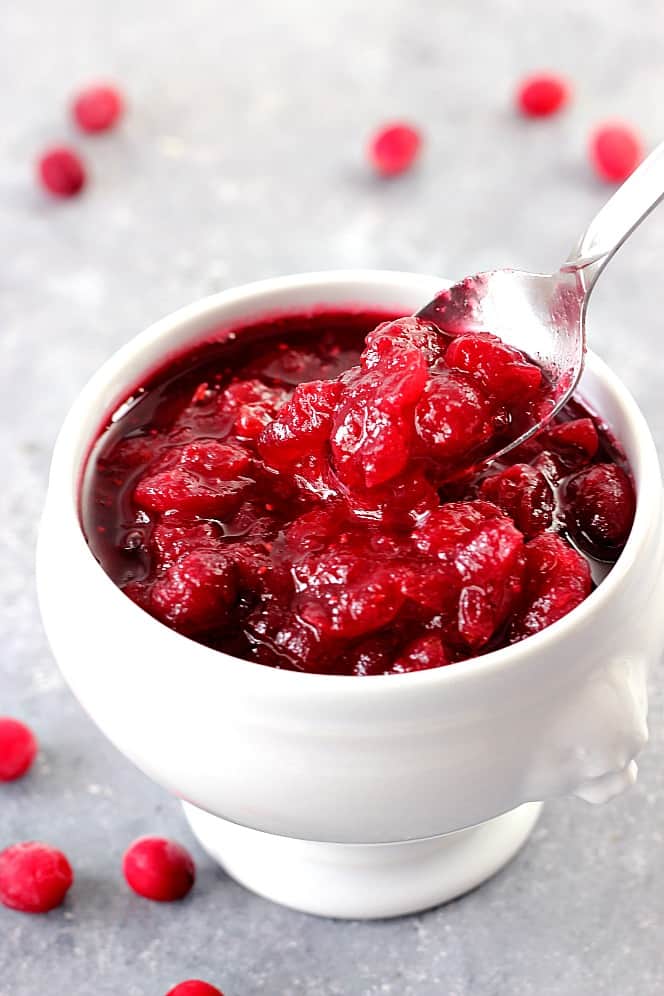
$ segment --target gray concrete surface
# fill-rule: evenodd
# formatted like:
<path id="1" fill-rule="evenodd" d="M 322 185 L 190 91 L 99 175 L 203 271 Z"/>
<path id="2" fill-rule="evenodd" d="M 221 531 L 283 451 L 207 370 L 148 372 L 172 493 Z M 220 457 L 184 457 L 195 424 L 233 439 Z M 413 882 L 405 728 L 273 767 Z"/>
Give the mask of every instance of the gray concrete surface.
<path id="1" fill-rule="evenodd" d="M 664 991 L 664 792 L 661 672 L 652 677 L 652 741 L 633 792 L 600 810 L 567 799 L 548 806 L 532 841 L 511 867 L 477 892 L 427 915 L 374 924 L 327 922 L 285 911 L 243 891 L 210 863 L 192 841 L 177 805 L 113 750 L 84 715 L 58 675 L 40 627 L 33 584 L 33 550 L 52 442 L 69 403 L 92 371 L 114 349 L 155 318 L 201 295 L 241 281 L 285 272 L 351 266 L 405 268 L 455 276 L 490 265 L 555 266 L 607 193 L 585 165 L 586 133 L 596 120 L 620 115 L 636 122 L 651 145 L 662 136 L 664 18 L 659 0 L 530 3 L 513 0 L 396 0 L 131 2 L 8 0 L 0 6 L 0 245 L 0 457 L 0 711 L 25 717 L 41 736 L 42 754 L 29 779 L 0 789 L 0 846 L 20 838 L 45 838 L 69 851 L 78 879 L 67 906 L 43 919 L 0 910 L 0 996 L 161 996 L 176 980 L 207 977 L 231 996 L 650 996 Z M 660 444 L 664 443 L 662 340 L 664 213 L 658 214 L 634 239 L 604 278 L 589 316 L 592 343 L 637 393 Z M 173 834 L 193 848 L 201 870 L 194 894 L 179 906 L 152 905 L 129 894 L 118 874 L 121 851 L 135 835 L 150 832 Z M 404 114 L 421 124 L 428 138 L 420 169 L 394 183 L 375 182 L 362 161 L 365 136 L 379 121 Z M 66 121 L 65 100 L 77 84 L 101 77 L 116 79 L 127 91 L 131 111 L 114 135 L 79 140 Z M 569 112 L 550 122 L 524 123 L 511 112 L 511 90 L 521 72 L 543 66 L 559 67 L 573 79 L 577 93 Z M 43 145 L 75 139 L 89 162 L 92 181 L 84 196 L 70 203 L 49 202 L 32 183 L 32 160 Z"/>

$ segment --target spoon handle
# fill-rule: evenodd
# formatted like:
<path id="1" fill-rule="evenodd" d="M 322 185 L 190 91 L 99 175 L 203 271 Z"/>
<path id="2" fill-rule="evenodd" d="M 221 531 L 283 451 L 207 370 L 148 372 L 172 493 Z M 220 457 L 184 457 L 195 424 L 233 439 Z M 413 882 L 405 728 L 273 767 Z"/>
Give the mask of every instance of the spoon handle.
<path id="1" fill-rule="evenodd" d="M 590 223 L 561 270 L 574 270 L 579 271 L 587 295 L 605 266 L 630 235 L 664 197 L 664 142 L 661 142 L 654 150 L 617 190 Z"/>

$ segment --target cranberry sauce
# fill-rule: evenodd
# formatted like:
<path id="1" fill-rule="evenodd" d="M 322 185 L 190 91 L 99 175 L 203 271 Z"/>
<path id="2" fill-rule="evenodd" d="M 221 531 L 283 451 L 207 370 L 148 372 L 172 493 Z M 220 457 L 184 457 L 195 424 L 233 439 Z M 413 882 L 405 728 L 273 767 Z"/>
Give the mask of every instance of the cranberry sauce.
<path id="1" fill-rule="evenodd" d="M 364 675 L 413 671 L 448 664 L 521 640 L 558 620 L 592 591 L 591 560 L 613 563 L 627 540 L 634 513 L 634 493 L 624 458 L 605 427 L 576 400 L 569 404 L 548 429 L 481 473 L 464 472 L 470 454 L 497 450 L 501 436 L 525 410 L 547 402 L 540 372 L 527 358 L 487 333 L 448 337 L 430 323 L 411 318 L 390 322 L 376 313 L 326 312 L 263 321 L 196 348 L 153 375 L 125 402 L 103 430 L 88 460 L 81 503 L 82 526 L 96 559 L 131 599 L 162 622 L 210 647 L 271 666 L 314 672 Z"/>

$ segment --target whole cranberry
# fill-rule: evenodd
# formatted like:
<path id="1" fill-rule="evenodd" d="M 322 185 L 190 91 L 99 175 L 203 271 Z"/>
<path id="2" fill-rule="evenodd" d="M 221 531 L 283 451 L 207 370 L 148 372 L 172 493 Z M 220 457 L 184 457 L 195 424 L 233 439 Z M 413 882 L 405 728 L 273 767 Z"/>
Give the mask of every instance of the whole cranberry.
<path id="1" fill-rule="evenodd" d="M 24 723 L 9 717 L 0 717 L 0 782 L 12 781 L 21 777 L 30 769 L 37 752 L 37 742 L 31 730 Z"/>
<path id="2" fill-rule="evenodd" d="M 590 545 L 592 552 L 598 555 L 603 554 L 603 559 L 613 560 L 623 547 L 631 529 L 635 512 L 635 500 L 633 486 L 628 476 L 622 468 L 614 464 L 596 464 L 576 474 L 568 483 L 566 491 L 568 526 L 584 547 Z"/>
<path id="3" fill-rule="evenodd" d="M 172 901 L 181 899 L 188 894 L 195 881 L 195 865 L 188 851 L 178 843 L 164 838 L 154 837 L 143 837 L 135 841 L 127 850 L 123 859 L 123 873 L 128 884 L 137 894 L 155 901 Z"/>
<path id="4" fill-rule="evenodd" d="M 524 79 L 518 86 L 516 94 L 516 104 L 523 115 L 530 117 L 540 117 L 552 115 L 561 109 L 568 101 L 570 93 L 568 85 L 561 76 L 551 73 L 538 73 Z"/>
<path id="5" fill-rule="evenodd" d="M 537 469 L 527 464 L 516 464 L 498 473 L 487 477 L 482 483 L 479 490 L 480 497 L 493 502 L 512 518 L 517 528 L 528 538 L 549 528 L 552 524 L 555 505 L 554 493 L 544 475 Z"/>
<path id="6" fill-rule="evenodd" d="M 592 418 L 584 417 L 565 422 L 551 427 L 540 435 L 541 442 L 563 456 L 569 462 L 571 456 L 576 462 L 576 466 L 570 469 L 580 469 L 579 462 L 587 463 L 596 455 L 599 445 L 599 436 Z"/>
<path id="7" fill-rule="evenodd" d="M 188 980 L 180 983 L 167 992 L 166 996 L 223 996 L 222 992 L 211 984 L 201 980 Z"/>
<path id="8" fill-rule="evenodd" d="M 613 183 L 621 182 L 628 178 L 643 158 L 643 146 L 638 133 L 629 125 L 620 122 L 604 124 L 597 128 L 590 140 L 589 153 L 592 165 L 598 176 L 605 181 Z"/>
<path id="9" fill-rule="evenodd" d="M 79 193 L 85 185 L 86 179 L 85 167 L 79 155 L 71 149 L 64 147 L 55 147 L 46 151 L 38 160 L 37 167 L 40 180 L 45 189 L 56 196 L 63 197 L 70 197 Z"/>
<path id="10" fill-rule="evenodd" d="M 385 125 L 372 136 L 368 151 L 369 157 L 376 171 L 383 176 L 390 177 L 404 173 L 412 167 L 419 155 L 422 144 L 422 138 L 420 132 L 412 126 L 406 123 L 399 122 Z"/>
<path id="11" fill-rule="evenodd" d="M 82 130 L 92 133 L 108 130 L 114 126 L 122 115 L 124 108 L 124 102 L 121 94 L 115 87 L 107 85 L 96 85 L 86 88 L 77 95 L 72 105 L 72 113 L 76 122 Z"/>
<path id="12" fill-rule="evenodd" d="M 59 906 L 63 901 L 73 882 L 73 871 L 65 855 L 59 850 L 41 842 L 22 842 L 9 847 L 0 853 L 0 901 L 7 907 L 24 912 L 45 913 Z"/>

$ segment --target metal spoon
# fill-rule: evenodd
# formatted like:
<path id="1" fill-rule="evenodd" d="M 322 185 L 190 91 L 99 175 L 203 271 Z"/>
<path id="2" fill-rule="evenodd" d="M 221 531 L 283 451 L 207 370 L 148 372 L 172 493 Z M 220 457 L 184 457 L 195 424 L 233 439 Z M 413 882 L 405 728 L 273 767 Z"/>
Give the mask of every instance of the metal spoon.
<path id="1" fill-rule="evenodd" d="M 588 300 L 599 276 L 608 262 L 636 228 L 664 197 L 664 141 L 618 189 L 590 223 L 567 260 L 556 273 L 547 275 L 509 269 L 489 271 L 468 277 L 442 292 L 418 312 L 417 316 L 433 322 L 451 335 L 466 331 L 492 332 L 539 363 L 549 381 L 550 410 L 530 425 L 518 424 L 518 436 L 506 442 L 499 451 L 475 460 L 474 464 L 491 462 L 523 442 L 542 428 L 572 396 L 583 370 L 586 342 L 585 322 Z"/>

